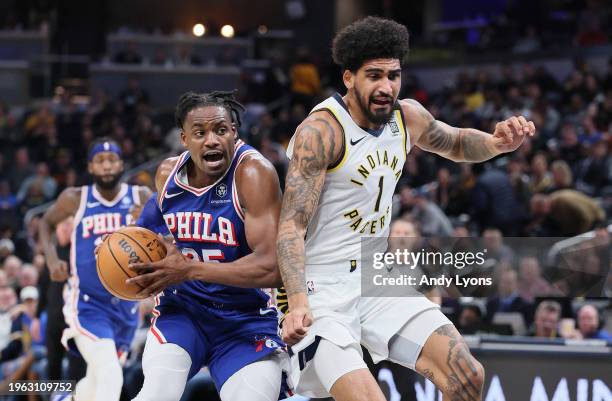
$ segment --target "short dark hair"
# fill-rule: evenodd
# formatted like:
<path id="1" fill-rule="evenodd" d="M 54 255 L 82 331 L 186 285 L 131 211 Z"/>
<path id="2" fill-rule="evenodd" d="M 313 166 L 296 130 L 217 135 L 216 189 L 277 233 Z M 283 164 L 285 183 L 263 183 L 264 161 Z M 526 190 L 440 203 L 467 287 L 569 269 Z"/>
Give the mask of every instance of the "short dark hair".
<path id="1" fill-rule="evenodd" d="M 332 51 L 334 62 L 343 68 L 355 72 L 368 60 L 383 58 L 399 59 L 401 64 L 405 63 L 409 50 L 409 34 L 406 27 L 392 20 L 376 17 L 367 17 L 349 25 L 340 31 L 333 40 Z"/>
<path id="2" fill-rule="evenodd" d="M 182 129 L 187 114 L 192 110 L 196 108 L 210 106 L 219 106 L 225 108 L 229 113 L 233 123 L 238 127 L 241 125 L 240 113 L 245 110 L 244 106 L 237 101 L 235 97 L 235 91 L 215 91 L 208 93 L 197 93 L 189 91 L 183 94 L 180 98 L 176 107 L 175 114 L 175 121 L 178 128 Z"/>

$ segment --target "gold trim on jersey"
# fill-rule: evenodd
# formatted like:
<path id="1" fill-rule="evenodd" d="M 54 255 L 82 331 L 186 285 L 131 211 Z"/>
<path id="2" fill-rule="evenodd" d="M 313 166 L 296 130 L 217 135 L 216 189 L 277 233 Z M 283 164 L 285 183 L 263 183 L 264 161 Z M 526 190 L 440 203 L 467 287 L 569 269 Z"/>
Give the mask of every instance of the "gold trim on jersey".
<path id="1" fill-rule="evenodd" d="M 332 167 L 328 167 L 327 170 L 328 173 L 337 171 L 344 163 L 347 157 L 348 152 L 347 150 L 346 137 L 344 127 L 341 122 L 340 118 L 335 110 L 329 107 L 320 107 L 310 112 L 309 115 L 319 111 L 325 111 L 331 114 L 336 121 L 340 127 L 342 131 L 343 147 L 343 154 L 339 162 Z"/>
<path id="2" fill-rule="evenodd" d="M 339 162 L 334 167 L 326 169 L 329 174 L 330 173 L 334 172 L 340 169 L 345 162 L 347 158 L 348 152 L 348 144 L 347 144 L 345 131 L 340 118 L 336 111 L 334 109 L 325 107 L 319 110 L 327 110 L 331 112 L 336 120 L 340 126 L 342 130 L 343 140 L 343 153 L 342 157 Z"/>
<path id="3" fill-rule="evenodd" d="M 408 150 L 407 145 L 407 135 L 406 131 L 404 127 L 404 122 L 402 118 L 402 114 L 400 109 L 396 109 L 394 113 L 395 113 L 395 117 L 396 119 L 399 123 L 398 125 L 403 137 L 403 141 L 405 152 L 405 160 L 407 157 Z"/>

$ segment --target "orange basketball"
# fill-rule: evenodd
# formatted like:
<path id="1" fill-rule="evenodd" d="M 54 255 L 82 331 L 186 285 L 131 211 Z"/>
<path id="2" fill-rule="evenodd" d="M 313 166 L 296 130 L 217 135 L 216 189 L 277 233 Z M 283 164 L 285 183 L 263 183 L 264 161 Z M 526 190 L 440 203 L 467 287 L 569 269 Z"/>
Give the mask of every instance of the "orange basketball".
<path id="1" fill-rule="evenodd" d="M 127 300 L 136 300 L 144 298 L 135 295 L 144 288 L 134 284 L 126 284 L 126 280 L 138 274 L 128 268 L 129 263 L 140 263 L 153 262 L 163 259 L 167 253 L 164 246 L 159 240 L 156 234 L 149 230 L 141 227 L 130 226 L 121 228 L 108 236 L 98 248 L 96 268 L 99 278 L 106 289 L 116 297 Z"/>

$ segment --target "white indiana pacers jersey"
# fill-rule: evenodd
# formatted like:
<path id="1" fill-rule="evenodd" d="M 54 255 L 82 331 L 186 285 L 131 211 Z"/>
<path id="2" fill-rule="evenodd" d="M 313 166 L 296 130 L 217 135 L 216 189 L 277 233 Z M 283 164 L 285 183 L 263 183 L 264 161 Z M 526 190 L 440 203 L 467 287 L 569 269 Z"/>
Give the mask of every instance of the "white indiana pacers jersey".
<path id="1" fill-rule="evenodd" d="M 308 226 L 305 242 L 306 264 L 345 264 L 353 271 L 361 258 L 361 237 L 387 237 L 392 214 L 392 200 L 396 185 L 401 175 L 409 148 L 409 136 L 398 104 L 392 117 L 382 130 L 374 134 L 361 129 L 351 117 L 340 95 L 336 94 L 316 106 L 312 111 L 325 110 L 331 113 L 342 127 L 344 138 L 344 152 L 339 163 L 328 169 L 317 209 Z M 290 142 L 287 153 L 290 159 L 293 154 L 294 137 Z"/>

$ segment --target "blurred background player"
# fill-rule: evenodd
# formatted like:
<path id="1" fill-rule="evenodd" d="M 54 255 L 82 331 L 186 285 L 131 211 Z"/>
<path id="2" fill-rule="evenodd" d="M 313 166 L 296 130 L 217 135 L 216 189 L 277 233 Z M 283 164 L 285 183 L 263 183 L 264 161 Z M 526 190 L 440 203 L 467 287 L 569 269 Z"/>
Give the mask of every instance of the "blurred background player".
<path id="1" fill-rule="evenodd" d="M 408 52 L 408 33 L 406 27 L 387 19 L 368 17 L 347 26 L 336 35 L 332 50 L 335 62 L 341 66 L 347 93 L 343 98 L 337 93 L 316 106 L 311 114 L 298 128 L 288 147 L 290 162 L 283 201 L 277 246 L 278 260 L 289 302 L 289 311 L 283 322 L 283 337 L 291 346 L 291 379 L 298 393 L 314 397 L 333 396 L 336 401 L 385 400 L 384 395 L 363 360 L 360 345 L 368 349 L 375 363 L 386 359 L 412 369 L 431 380 L 443 394 L 445 399 L 481 400 L 485 369 L 474 358 L 457 330 L 436 304 L 423 297 L 412 296 L 395 298 L 361 297 L 362 237 L 385 239 L 375 251 L 385 252 L 391 217 L 392 198 L 410 147 L 415 146 L 453 161 L 482 162 L 518 148 L 526 137 L 535 134 L 535 127 L 522 116 L 510 118 L 496 124 L 493 135 L 474 129 L 452 127 L 436 119 L 415 99 L 398 100 L 401 83 L 401 69 Z"/>
<path id="2" fill-rule="evenodd" d="M 237 134 L 242 106 L 235 100 L 232 92 L 216 92 L 201 94 L 189 92 L 182 96 L 176 108 L 176 121 L 181 133 L 181 142 L 188 149 L 178 157 L 168 159 L 159 166 L 156 178 L 159 205 L 158 216 L 146 207 L 140 220 L 150 227 L 156 227 L 161 214 L 176 243 L 176 247 L 168 242 L 168 254 L 164 260 L 151 264 L 135 264 L 130 266 L 142 275 L 129 280 L 143 286 L 142 295 L 156 294 L 154 317 L 143 357 L 144 386 L 134 401 L 176 401 L 180 399 L 187 381 L 206 364 L 223 401 L 253 400 L 258 401 L 274 401 L 279 397 L 282 375 L 278 355 L 283 344 L 277 333 L 277 311 L 270 304 L 270 296 L 259 288 L 277 287 L 280 283 L 274 246 L 278 224 L 281 195 L 277 173 L 272 165 L 255 150 L 238 139 Z"/>
<path id="3" fill-rule="evenodd" d="M 77 401 L 98 401 L 119 400 L 123 381 L 121 361 L 131 342 L 138 322 L 138 308 L 136 302 L 124 301 L 112 296 L 103 286 L 98 277 L 94 251 L 103 236 L 111 233 L 123 226 L 135 223 L 129 209 L 149 198 L 151 192 L 148 188 L 119 183 L 124 168 L 121 149 L 116 142 L 108 138 L 100 138 L 91 144 L 88 154 L 88 170 L 95 184 L 81 187 L 68 187 L 59 196 L 56 202 L 48 210 L 41 221 L 39 231 L 52 281 L 65 281 L 69 273 L 66 262 L 59 259 L 52 233 L 57 225 L 70 216 L 74 216 L 74 228 L 71 241 L 69 294 L 64 307 L 64 316 L 69 327 L 64 331 L 63 342 L 71 348 L 74 344 L 87 363 L 86 376 L 77 383 L 75 397 Z"/>

